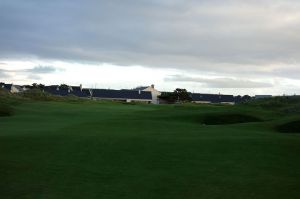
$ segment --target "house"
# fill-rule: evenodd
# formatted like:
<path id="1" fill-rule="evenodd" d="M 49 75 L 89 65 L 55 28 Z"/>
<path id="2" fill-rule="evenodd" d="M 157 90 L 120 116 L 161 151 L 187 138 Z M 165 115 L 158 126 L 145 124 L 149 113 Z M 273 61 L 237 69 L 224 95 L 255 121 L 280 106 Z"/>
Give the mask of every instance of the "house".
<path id="1" fill-rule="evenodd" d="M 26 89 L 21 86 L 12 84 L 3 84 L 3 82 L 0 86 L 8 91 L 12 93 L 17 93 L 25 91 Z"/>
<path id="2" fill-rule="evenodd" d="M 73 95 L 79 97 L 85 98 L 89 98 L 91 97 L 91 93 L 90 89 L 82 89 L 82 86 L 77 87 L 73 86 L 73 87 L 70 86 L 66 88 L 63 87 L 63 88 L 57 85 L 52 85 L 50 86 L 45 86 L 44 91 L 49 93 L 53 95 L 64 96 Z"/>
<path id="3" fill-rule="evenodd" d="M 192 102 L 197 103 L 213 103 L 230 104 L 234 104 L 235 102 L 234 97 L 233 95 L 229 95 L 213 94 L 207 94 L 193 93 L 191 94 Z"/>
<path id="4" fill-rule="evenodd" d="M 44 90 L 42 91 L 49 93 L 53 95 L 64 96 L 66 96 L 70 94 L 69 90 L 67 89 L 60 89 L 60 87 L 56 85 L 53 85 L 49 86 L 45 86 Z"/>
<path id="5" fill-rule="evenodd" d="M 112 100 L 130 102 L 140 102 L 151 103 L 152 101 L 152 97 L 151 92 L 147 91 L 143 91 L 139 90 L 138 91 L 132 90 L 121 90 L 101 89 L 92 89 L 92 95 L 93 99 L 100 100 Z"/>
<path id="6" fill-rule="evenodd" d="M 155 104 L 159 104 L 159 100 L 158 96 L 162 95 L 160 94 L 162 93 L 154 88 L 156 87 L 152 84 L 153 85 L 146 87 L 148 86 L 142 87 L 138 87 L 132 90 L 139 91 L 146 91 L 151 92 L 152 98 L 152 102 L 150 103 Z"/>

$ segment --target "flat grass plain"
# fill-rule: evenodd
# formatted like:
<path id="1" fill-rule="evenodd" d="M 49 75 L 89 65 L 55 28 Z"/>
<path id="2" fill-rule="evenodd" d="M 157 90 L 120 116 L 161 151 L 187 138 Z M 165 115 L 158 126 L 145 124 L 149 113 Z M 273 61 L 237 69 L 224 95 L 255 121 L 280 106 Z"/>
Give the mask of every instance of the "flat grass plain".
<path id="1" fill-rule="evenodd" d="M 281 133 L 276 130 L 275 125 L 298 117 L 298 113 L 289 115 L 277 111 L 249 106 L 193 105 L 150 105 L 84 101 L 80 102 L 49 102 L 27 100 L 14 106 L 14 112 L 12 116 L 0 117 L 0 198 L 7 199 L 16 198 L 21 199 L 25 198 L 60 199 L 72 198 L 137 199 L 197 199 L 201 198 L 214 199 L 218 198 L 223 199 L 268 199 L 293 199 L 300 198 L 300 133 Z M 246 113 L 263 120 L 245 123 L 205 125 L 205 115 L 220 114 L 224 117 L 224 113 Z"/>

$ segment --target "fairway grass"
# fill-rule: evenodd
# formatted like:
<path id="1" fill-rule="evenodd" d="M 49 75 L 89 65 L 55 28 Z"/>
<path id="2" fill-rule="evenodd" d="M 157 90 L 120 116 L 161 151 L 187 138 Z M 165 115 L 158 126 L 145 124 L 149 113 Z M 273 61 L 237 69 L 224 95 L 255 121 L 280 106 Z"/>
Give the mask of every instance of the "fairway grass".
<path id="1" fill-rule="evenodd" d="M 14 107 L 14 115 L 7 117 L 0 117 L 0 199 L 33 199 L 37 198 L 46 199 L 90 198 L 117 199 L 217 199 L 296 199 L 300 197 L 300 134 L 278 133 L 275 128 L 277 123 L 283 116 L 279 113 L 263 110 L 258 108 L 238 106 L 190 105 L 131 105 L 103 102 L 46 102 L 28 101 Z M 264 121 L 259 122 L 241 123 L 225 125 L 206 125 L 202 122 L 206 115 L 232 112 L 256 115 Z"/>

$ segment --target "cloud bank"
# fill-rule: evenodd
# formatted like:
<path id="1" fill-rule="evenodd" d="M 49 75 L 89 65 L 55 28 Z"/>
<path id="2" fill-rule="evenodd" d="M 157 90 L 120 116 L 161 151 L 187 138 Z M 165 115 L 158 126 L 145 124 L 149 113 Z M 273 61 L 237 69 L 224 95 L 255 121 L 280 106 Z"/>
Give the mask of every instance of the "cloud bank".
<path id="1" fill-rule="evenodd" d="M 244 79 L 244 84 L 254 85 L 247 80 L 253 77 L 266 78 L 274 78 L 297 79 L 300 74 L 299 66 L 300 60 L 300 1 L 288 0 L 254 0 L 250 1 L 234 0 L 223 1 L 219 0 L 192 0 L 188 1 L 180 0 L 131 0 L 127 1 L 117 0 L 106 1 L 102 0 L 54 0 L 50 1 L 20 0 L 1 0 L 0 5 L 0 59 L 8 59 L 12 60 L 25 59 L 59 60 L 78 63 L 90 62 L 97 63 L 108 63 L 123 66 L 140 66 L 165 69 L 170 68 L 199 73 L 206 73 L 239 79 Z M 232 79 L 222 79 L 230 84 Z M 43 69 L 45 72 L 52 69 Z"/>
<path id="2" fill-rule="evenodd" d="M 26 72 L 37 74 L 43 74 L 52 73 L 56 71 L 57 69 L 55 67 L 51 66 L 35 66 L 37 67 L 32 67 L 34 68 L 23 70 Z"/>

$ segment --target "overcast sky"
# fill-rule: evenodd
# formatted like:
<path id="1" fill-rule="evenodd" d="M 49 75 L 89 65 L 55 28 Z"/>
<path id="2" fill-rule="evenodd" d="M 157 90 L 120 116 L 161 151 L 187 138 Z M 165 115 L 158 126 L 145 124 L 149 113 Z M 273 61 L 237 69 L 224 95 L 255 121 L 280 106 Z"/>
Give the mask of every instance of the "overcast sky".
<path id="1" fill-rule="evenodd" d="M 34 82 L 49 84 L 57 84 L 64 83 L 77 85 L 81 83 L 86 87 L 111 88 L 132 88 L 136 86 L 155 84 L 159 90 L 172 90 L 179 86 L 195 92 L 241 94 L 300 94 L 300 1 L 296 0 L 163 0 L 103 0 L 0 0 L 0 81 L 19 84 L 30 84 Z"/>

